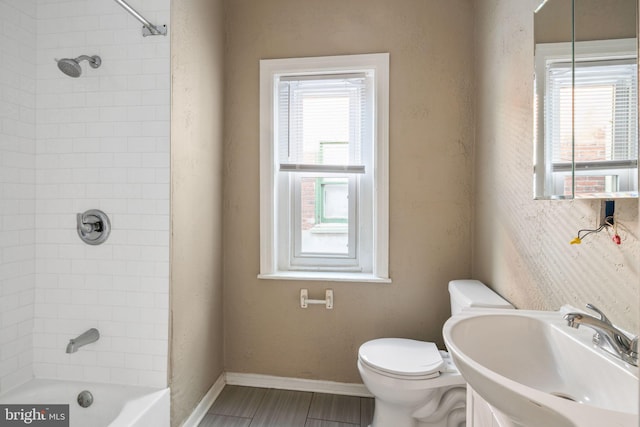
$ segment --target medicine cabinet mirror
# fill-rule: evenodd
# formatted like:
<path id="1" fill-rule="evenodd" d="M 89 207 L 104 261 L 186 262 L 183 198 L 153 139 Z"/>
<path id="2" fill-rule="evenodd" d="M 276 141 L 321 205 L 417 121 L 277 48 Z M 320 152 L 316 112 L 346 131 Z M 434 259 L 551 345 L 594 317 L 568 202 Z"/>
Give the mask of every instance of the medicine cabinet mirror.
<path id="1" fill-rule="evenodd" d="M 638 143 L 637 0 L 545 0 L 534 14 L 535 71 L 534 110 L 534 191 L 536 199 L 611 198 L 638 197 Z"/>

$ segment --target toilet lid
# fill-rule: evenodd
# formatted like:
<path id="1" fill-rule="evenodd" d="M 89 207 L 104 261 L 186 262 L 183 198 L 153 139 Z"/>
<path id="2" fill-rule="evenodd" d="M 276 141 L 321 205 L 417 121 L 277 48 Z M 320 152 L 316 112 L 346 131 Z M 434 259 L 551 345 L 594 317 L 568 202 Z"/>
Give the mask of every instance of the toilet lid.
<path id="1" fill-rule="evenodd" d="M 377 370 L 395 375 L 417 377 L 438 376 L 440 369 L 445 365 L 440 353 L 434 343 L 398 338 L 384 338 L 370 341 L 363 344 L 359 350 L 359 357 L 362 362 Z"/>

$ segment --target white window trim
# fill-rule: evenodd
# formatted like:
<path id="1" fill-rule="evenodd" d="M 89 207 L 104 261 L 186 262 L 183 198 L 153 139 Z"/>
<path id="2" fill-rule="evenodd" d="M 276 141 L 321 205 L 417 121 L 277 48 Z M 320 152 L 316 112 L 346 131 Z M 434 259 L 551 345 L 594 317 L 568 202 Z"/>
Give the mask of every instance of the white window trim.
<path id="1" fill-rule="evenodd" d="M 390 283 L 388 268 L 389 236 L 389 175 L 388 170 L 389 146 L 389 53 L 373 54 L 297 58 L 260 61 L 260 273 L 258 277 L 262 279 L 295 280 L 321 280 Z M 276 187 L 277 170 L 273 137 L 274 76 L 282 74 L 302 74 L 328 72 L 351 71 L 355 68 L 375 71 L 376 77 L 375 97 L 376 121 L 374 140 L 373 171 L 376 188 L 373 193 L 373 271 L 366 273 L 330 271 L 279 271 L 277 255 L 278 245 L 276 209 Z"/>

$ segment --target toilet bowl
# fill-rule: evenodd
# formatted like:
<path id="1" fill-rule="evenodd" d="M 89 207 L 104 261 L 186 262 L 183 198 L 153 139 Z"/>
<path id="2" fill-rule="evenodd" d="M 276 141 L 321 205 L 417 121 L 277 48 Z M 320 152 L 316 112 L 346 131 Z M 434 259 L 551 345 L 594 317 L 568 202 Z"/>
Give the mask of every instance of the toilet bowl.
<path id="1" fill-rule="evenodd" d="M 465 382 L 446 352 L 440 352 L 434 343 L 395 338 L 384 338 L 370 341 L 360 347 L 358 361 L 358 369 L 365 385 L 375 397 L 375 408 L 372 426 L 412 427 L 417 426 L 449 426 L 448 419 L 454 408 L 464 408 L 466 396 L 464 387 Z"/>
<path id="2" fill-rule="evenodd" d="M 359 347 L 357 365 L 364 384 L 375 398 L 375 405 L 373 421 L 370 427 L 459 427 L 464 425 L 466 416 L 466 383 L 446 351 L 440 351 L 434 343 L 401 338 L 381 338 L 366 342 Z M 480 282 L 475 280 L 456 280 L 449 283 L 452 315 L 471 307 L 500 308 L 514 308 L 509 303 Z"/>

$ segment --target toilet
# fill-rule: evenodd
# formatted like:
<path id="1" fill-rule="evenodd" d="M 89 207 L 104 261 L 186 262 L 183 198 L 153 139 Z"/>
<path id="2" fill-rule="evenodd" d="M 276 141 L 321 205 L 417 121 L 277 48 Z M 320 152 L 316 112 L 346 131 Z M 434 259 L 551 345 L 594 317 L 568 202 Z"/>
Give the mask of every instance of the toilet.
<path id="1" fill-rule="evenodd" d="M 466 385 L 464 380 L 446 351 L 440 351 L 434 343 L 401 338 L 381 338 L 366 342 L 360 346 L 358 354 L 358 369 L 365 385 L 375 398 L 375 407 L 373 421 L 370 427 L 464 427 L 466 416 Z M 513 309 L 513 306 L 478 280 L 455 280 L 448 283 L 452 316 L 469 308 Z"/>

